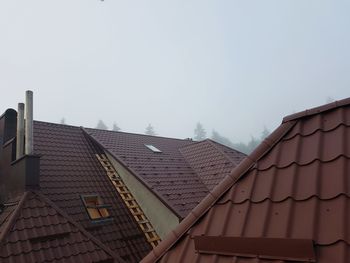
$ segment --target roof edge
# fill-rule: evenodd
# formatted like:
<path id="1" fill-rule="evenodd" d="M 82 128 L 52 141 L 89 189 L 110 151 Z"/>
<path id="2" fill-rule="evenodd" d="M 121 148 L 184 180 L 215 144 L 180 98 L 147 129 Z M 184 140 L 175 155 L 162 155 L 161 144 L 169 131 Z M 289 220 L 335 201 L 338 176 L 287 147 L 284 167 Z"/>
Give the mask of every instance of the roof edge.
<path id="1" fill-rule="evenodd" d="M 95 130 L 100 131 L 104 131 L 113 133 L 117 133 L 133 135 L 148 137 L 159 138 L 173 140 L 175 140 L 187 142 L 191 142 L 193 143 L 197 141 L 194 141 L 190 138 L 183 138 L 185 139 L 169 137 L 165 136 L 153 135 L 144 134 L 132 132 L 120 131 L 108 130 L 104 130 L 95 128 L 83 127 L 81 126 L 82 128 L 87 129 Z"/>
<path id="2" fill-rule="evenodd" d="M 0 235 L 0 246 L 1 244 L 8 233 L 11 229 L 13 225 L 14 225 L 20 211 L 29 193 L 28 192 L 24 192 L 21 197 L 17 205 L 17 206 L 10 216 L 6 225 L 3 231 Z"/>
<path id="3" fill-rule="evenodd" d="M 221 146 L 227 147 L 245 156 L 244 158 L 248 157 L 247 156 L 247 154 L 245 154 L 235 149 L 218 142 L 216 142 L 210 139 L 207 139 L 210 144 L 216 149 L 220 152 L 232 163 L 237 167 L 239 163 L 235 162 L 230 156 L 217 146 L 216 144 L 223 145 Z"/>
<path id="4" fill-rule="evenodd" d="M 169 233 L 165 239 L 144 258 L 142 259 L 141 263 L 150 263 L 155 262 L 161 258 L 193 225 L 209 210 L 211 206 L 241 178 L 254 165 L 256 161 L 262 157 L 295 125 L 296 121 L 291 121 L 289 122 L 283 123 L 273 132 L 249 155 L 233 170 L 229 176 L 228 176 L 207 195 L 190 213 L 174 230 Z"/>
<path id="5" fill-rule="evenodd" d="M 283 123 L 301 118 L 314 115 L 317 114 L 344 106 L 349 105 L 350 105 L 350 97 L 340 100 L 336 101 L 316 107 L 309 109 L 296 113 L 289 115 L 284 117 L 282 123 Z"/>
<path id="6" fill-rule="evenodd" d="M 84 127 L 81 127 L 82 131 L 95 143 L 99 146 L 105 151 L 109 154 L 117 161 L 128 171 L 142 184 L 158 198 L 163 204 L 177 216 L 179 220 L 182 220 L 183 218 L 180 214 L 171 207 L 162 196 L 152 189 L 150 185 L 139 176 L 137 174 L 133 169 L 129 167 L 125 164 L 123 160 L 122 160 L 114 154 L 103 145 L 95 138 L 91 135 L 88 132 Z"/>
<path id="7" fill-rule="evenodd" d="M 239 165 L 234 161 L 233 161 L 231 157 L 221 149 L 217 146 L 217 144 L 222 145 L 220 146 L 226 147 L 243 155 L 246 157 L 248 155 L 236 149 L 232 148 L 231 147 L 215 141 L 209 138 L 207 138 L 201 141 L 196 141 L 191 144 L 186 145 L 179 148 L 180 153 L 182 153 L 181 150 L 192 146 L 195 145 L 206 142 L 207 143 L 208 143 L 218 151 L 227 159 L 233 164 L 236 166 Z"/>

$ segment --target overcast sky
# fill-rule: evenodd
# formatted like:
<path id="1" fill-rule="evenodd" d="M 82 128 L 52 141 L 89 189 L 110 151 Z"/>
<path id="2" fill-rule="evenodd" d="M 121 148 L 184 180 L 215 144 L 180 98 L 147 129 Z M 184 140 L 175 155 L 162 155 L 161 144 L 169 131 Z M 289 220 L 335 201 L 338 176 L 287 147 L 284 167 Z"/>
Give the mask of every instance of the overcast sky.
<path id="1" fill-rule="evenodd" d="M 41 0 L 0 0 L 0 111 L 17 107 L 17 103 L 24 100 L 25 89 L 34 90 L 34 119 L 58 123 L 64 117 L 67 123 L 79 126 L 94 127 L 101 118 L 110 128 L 114 121 L 125 131 L 143 133 L 147 124 L 151 122 L 159 135 L 183 138 L 192 137 L 195 124 L 200 120 L 209 134 L 213 129 L 235 141 L 248 141 L 251 135 L 259 136 L 264 126 L 271 130 L 275 129 L 285 115 L 323 104 L 330 98 L 337 100 L 350 96 L 350 1 L 320 0 L 265 1 L 231 0 L 194 1 L 188 0 L 160 1 L 106 0 Z"/>

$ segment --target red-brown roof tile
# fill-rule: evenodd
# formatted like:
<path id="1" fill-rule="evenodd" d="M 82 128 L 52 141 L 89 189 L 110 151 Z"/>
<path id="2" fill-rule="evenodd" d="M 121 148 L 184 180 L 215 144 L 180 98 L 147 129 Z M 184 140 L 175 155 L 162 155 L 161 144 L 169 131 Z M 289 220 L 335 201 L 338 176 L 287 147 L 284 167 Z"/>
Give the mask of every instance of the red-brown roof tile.
<path id="1" fill-rule="evenodd" d="M 231 254 L 223 256 L 212 252 L 208 254 L 198 253 L 194 246 L 193 236 L 218 236 L 248 238 L 282 238 L 286 240 L 306 239 L 314 242 L 315 262 L 348 262 L 350 257 L 350 229 L 348 225 L 350 214 L 350 182 L 349 178 L 350 164 L 350 98 L 290 116 L 285 118 L 281 126 L 272 134 L 249 156 L 219 186 L 215 188 L 165 240 L 145 258 L 142 262 L 267 262 L 288 262 L 296 259 L 288 258 L 261 259 L 258 255 Z"/>
<path id="2" fill-rule="evenodd" d="M 88 134 L 130 171 L 146 186 L 154 192 L 165 205 L 182 219 L 210 192 L 208 191 L 218 184 L 245 156 L 245 155 L 232 149 L 213 142 L 209 140 L 198 142 L 194 142 L 188 139 L 184 140 L 119 132 L 91 129 L 85 129 Z M 155 153 L 146 147 L 149 143 L 163 152 L 161 153 Z M 213 173 L 220 168 L 221 174 Z M 206 151 L 210 148 L 210 152 Z"/>
<path id="3" fill-rule="evenodd" d="M 41 155 L 40 164 L 40 185 L 42 193 L 46 196 L 69 215 L 73 220 L 86 229 L 95 237 L 127 262 L 138 262 L 151 248 L 150 244 L 146 240 L 142 231 L 137 224 L 122 200 L 113 187 L 104 169 L 96 158 L 95 153 L 98 153 L 92 142 L 85 135 L 81 128 L 71 126 L 41 122 L 34 122 L 34 153 Z M 95 194 L 100 196 L 104 204 L 109 204 L 112 206 L 108 210 L 113 220 L 102 224 L 94 224 L 89 218 L 80 195 Z"/>
<path id="4" fill-rule="evenodd" d="M 82 262 L 125 262 L 100 242 L 74 222 L 61 210 L 44 196 L 38 193 L 32 192 L 25 192 L 21 197 L 18 203 L 13 203 L 5 207 L 4 211 L 0 216 L 3 219 L 0 226 L 2 230 L 0 237 L 0 261 L 5 263 L 8 262 Z"/>

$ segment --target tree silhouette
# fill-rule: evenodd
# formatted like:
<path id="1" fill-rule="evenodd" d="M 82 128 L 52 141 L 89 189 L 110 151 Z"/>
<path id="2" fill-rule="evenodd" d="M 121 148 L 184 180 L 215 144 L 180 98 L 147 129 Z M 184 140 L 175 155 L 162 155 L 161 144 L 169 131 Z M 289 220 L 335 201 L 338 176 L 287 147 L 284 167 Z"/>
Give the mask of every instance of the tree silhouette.
<path id="1" fill-rule="evenodd" d="M 206 137 L 206 132 L 201 123 L 199 122 L 198 122 L 194 131 L 194 140 L 199 141 L 204 140 Z"/>
<path id="2" fill-rule="evenodd" d="M 65 118 L 62 118 L 60 122 L 60 124 L 66 124 Z"/>
<path id="3" fill-rule="evenodd" d="M 99 120 L 96 126 L 97 129 L 106 130 L 108 130 L 108 128 L 106 124 L 101 120 Z"/>
<path id="4" fill-rule="evenodd" d="M 212 133 L 212 137 L 211 135 L 212 140 L 216 141 L 217 142 L 232 148 L 234 147 L 234 144 L 227 138 L 219 134 L 217 131 L 213 130 Z"/>
<path id="5" fill-rule="evenodd" d="M 270 132 L 264 125 L 264 128 L 261 134 L 260 140 L 263 141 L 270 133 Z"/>
<path id="6" fill-rule="evenodd" d="M 260 138 L 255 138 L 253 135 L 248 143 L 241 142 L 237 143 L 233 143 L 230 139 L 219 134 L 217 131 L 213 130 L 211 138 L 215 141 L 222 144 L 247 154 L 251 153 L 270 133 L 270 132 L 265 126 L 261 134 Z"/>
<path id="7" fill-rule="evenodd" d="M 119 126 L 118 126 L 114 121 L 112 130 L 115 131 L 120 131 L 121 130 Z"/>
<path id="8" fill-rule="evenodd" d="M 150 124 L 146 127 L 145 134 L 148 135 L 154 135 L 152 136 L 156 135 L 156 134 L 152 125 Z"/>

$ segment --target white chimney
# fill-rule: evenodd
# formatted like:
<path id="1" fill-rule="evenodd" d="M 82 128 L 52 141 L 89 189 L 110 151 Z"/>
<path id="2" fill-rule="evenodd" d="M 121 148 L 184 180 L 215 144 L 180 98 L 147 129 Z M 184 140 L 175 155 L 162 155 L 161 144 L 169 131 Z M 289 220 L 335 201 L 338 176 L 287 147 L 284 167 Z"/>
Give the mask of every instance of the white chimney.
<path id="1" fill-rule="evenodd" d="M 28 155 L 33 154 L 33 92 L 29 90 L 27 92 L 26 90 L 25 105 L 25 154 Z"/>
<path id="2" fill-rule="evenodd" d="M 24 106 L 25 108 L 24 103 L 18 103 L 17 123 L 16 150 L 16 159 L 18 159 L 23 155 L 24 151 Z"/>

